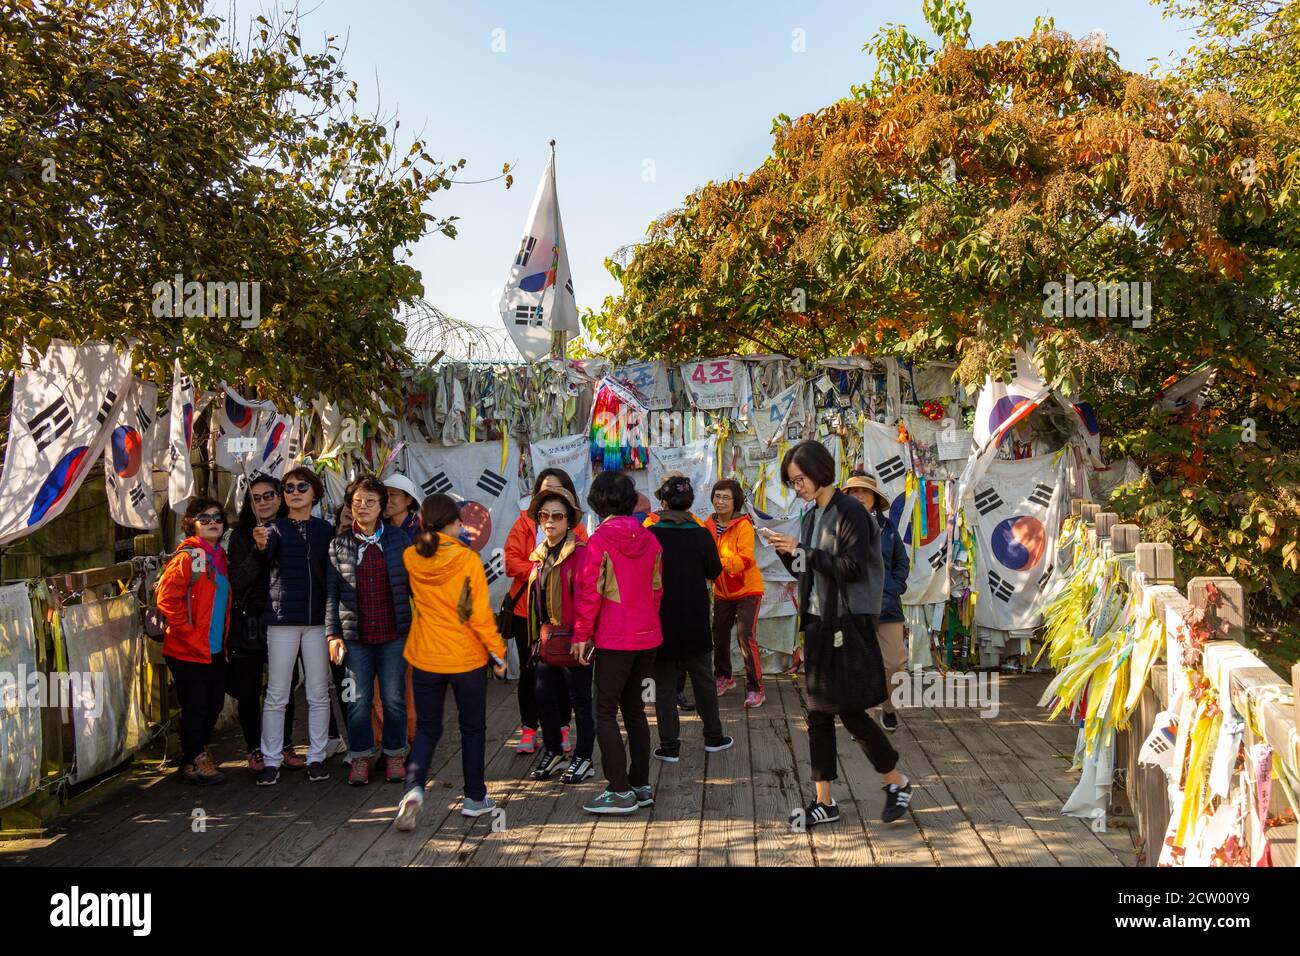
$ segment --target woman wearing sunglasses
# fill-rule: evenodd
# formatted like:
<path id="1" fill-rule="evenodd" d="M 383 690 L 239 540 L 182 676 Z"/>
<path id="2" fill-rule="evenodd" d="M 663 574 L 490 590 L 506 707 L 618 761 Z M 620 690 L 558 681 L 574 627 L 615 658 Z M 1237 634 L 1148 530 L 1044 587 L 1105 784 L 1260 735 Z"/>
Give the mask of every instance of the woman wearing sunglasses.
<path id="1" fill-rule="evenodd" d="M 268 662 L 268 684 L 262 722 L 262 753 L 265 766 L 257 779 L 258 786 L 276 785 L 282 763 L 284 716 L 296 660 L 301 652 L 305 673 L 309 731 L 308 774 L 310 781 L 323 781 L 330 776 L 323 763 L 327 755 L 330 708 L 329 686 L 330 674 L 325 629 L 326 570 L 329 546 L 334 537 L 333 524 L 312 515 L 312 507 L 325 493 L 320 479 L 309 469 L 297 466 L 286 473 L 282 483 L 287 514 L 253 530 L 255 548 L 264 552 L 270 571 L 268 598 L 263 619 L 267 626 Z"/>
<path id="2" fill-rule="evenodd" d="M 205 497 L 190 502 L 182 519 L 183 540 L 161 574 L 156 590 L 156 605 L 168 621 L 161 650 L 176 688 L 181 710 L 181 771 L 185 779 L 196 784 L 216 784 L 224 781 L 224 775 L 217 769 L 206 749 L 225 700 L 225 659 L 230 593 L 226 554 L 220 543 L 227 524 L 219 502 Z"/>

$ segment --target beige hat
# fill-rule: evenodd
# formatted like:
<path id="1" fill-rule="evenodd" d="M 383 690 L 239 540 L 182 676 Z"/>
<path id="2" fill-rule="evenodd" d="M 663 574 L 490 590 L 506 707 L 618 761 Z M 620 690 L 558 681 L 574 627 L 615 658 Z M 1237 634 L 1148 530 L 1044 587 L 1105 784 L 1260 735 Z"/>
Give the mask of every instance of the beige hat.
<path id="1" fill-rule="evenodd" d="M 886 497 L 879 487 L 874 476 L 863 474 L 857 474 L 852 476 L 843 484 L 843 489 L 846 493 L 850 490 L 863 490 L 871 492 L 875 495 L 879 506 L 883 508 L 887 503 Z"/>
<path id="2" fill-rule="evenodd" d="M 560 497 L 570 505 L 579 516 L 583 513 L 573 495 L 566 489 L 562 487 L 541 490 L 532 498 L 526 511 L 529 517 L 536 521 L 541 502 L 552 497 Z"/>

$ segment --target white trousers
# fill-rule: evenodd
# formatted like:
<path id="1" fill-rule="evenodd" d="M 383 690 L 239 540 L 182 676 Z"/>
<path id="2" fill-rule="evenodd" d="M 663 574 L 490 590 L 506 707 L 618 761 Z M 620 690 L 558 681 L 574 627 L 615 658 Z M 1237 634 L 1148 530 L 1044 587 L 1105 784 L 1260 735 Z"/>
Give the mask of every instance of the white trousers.
<path id="1" fill-rule="evenodd" d="M 261 747 L 266 767 L 281 766 L 284 744 L 284 711 L 292 689 L 293 672 L 300 650 L 304 664 L 308 713 L 309 748 L 307 758 L 308 763 L 323 762 L 326 754 L 330 711 L 330 674 L 327 645 L 323 626 L 268 626 L 268 682 L 263 711 Z"/>

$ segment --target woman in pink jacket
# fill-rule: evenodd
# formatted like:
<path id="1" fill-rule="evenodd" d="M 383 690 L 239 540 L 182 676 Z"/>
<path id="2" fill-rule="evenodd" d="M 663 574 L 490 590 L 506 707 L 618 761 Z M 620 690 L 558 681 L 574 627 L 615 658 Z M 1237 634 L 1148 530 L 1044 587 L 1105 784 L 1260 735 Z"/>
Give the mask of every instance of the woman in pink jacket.
<path id="1" fill-rule="evenodd" d="M 625 475 L 605 471 L 594 478 L 586 501 L 602 522 L 591 536 L 575 588 L 574 653 L 587 660 L 594 644 L 596 697 L 595 706 L 596 734 L 607 789 L 583 805 L 588 812 L 602 814 L 630 814 L 655 802 L 649 781 L 650 731 L 644 708 L 647 688 L 653 701 L 655 649 L 662 643 L 659 610 L 662 595 L 661 548 L 655 537 L 632 516 L 638 498 L 633 483 Z M 620 708 L 628 740 L 629 766 L 617 720 Z"/>

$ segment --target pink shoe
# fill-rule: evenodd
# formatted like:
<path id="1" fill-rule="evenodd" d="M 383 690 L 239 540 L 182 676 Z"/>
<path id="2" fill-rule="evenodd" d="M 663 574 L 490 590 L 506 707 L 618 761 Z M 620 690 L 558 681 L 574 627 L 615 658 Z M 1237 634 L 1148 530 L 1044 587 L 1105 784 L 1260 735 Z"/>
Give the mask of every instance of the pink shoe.
<path id="1" fill-rule="evenodd" d="M 765 701 L 765 692 L 760 689 L 756 691 L 747 691 L 745 696 L 744 707 L 749 708 L 756 708 L 762 706 Z"/>
<path id="2" fill-rule="evenodd" d="M 730 677 L 718 677 L 716 684 L 716 692 L 718 697 L 722 697 L 726 692 L 736 686 L 736 682 L 734 678 Z"/>
<path id="3" fill-rule="evenodd" d="M 521 729 L 520 741 L 516 749 L 516 754 L 531 754 L 535 752 L 536 748 L 536 736 L 537 732 L 535 729 L 525 727 Z"/>
<path id="4" fill-rule="evenodd" d="M 571 740 L 569 727 L 562 728 L 562 749 L 564 753 L 571 753 L 573 749 L 573 744 Z"/>

